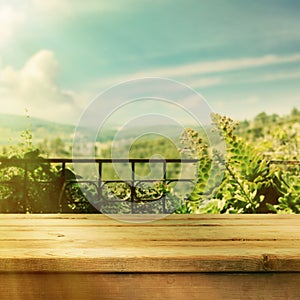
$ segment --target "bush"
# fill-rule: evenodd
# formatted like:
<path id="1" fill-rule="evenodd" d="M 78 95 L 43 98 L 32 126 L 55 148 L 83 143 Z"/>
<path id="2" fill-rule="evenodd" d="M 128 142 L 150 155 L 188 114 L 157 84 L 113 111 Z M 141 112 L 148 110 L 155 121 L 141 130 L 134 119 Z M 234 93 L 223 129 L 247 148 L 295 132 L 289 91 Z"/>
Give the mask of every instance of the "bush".
<path id="1" fill-rule="evenodd" d="M 216 114 L 212 116 L 214 128 L 221 136 L 226 145 L 226 158 L 216 151 L 209 151 L 208 145 L 201 139 L 196 131 L 191 129 L 186 129 L 183 135 L 184 144 L 184 149 L 189 149 L 191 153 L 196 154 L 199 160 L 194 189 L 185 205 L 178 212 L 182 211 L 192 213 L 260 213 L 273 212 L 298 213 L 300 208 L 299 199 L 299 191 L 300 187 L 299 174 L 286 170 L 285 174 L 277 168 L 270 168 L 267 159 L 265 158 L 260 145 L 258 147 L 253 143 L 248 143 L 242 138 L 236 135 L 235 131 L 238 123 L 229 118 Z M 219 176 L 223 176 L 220 180 Z"/>

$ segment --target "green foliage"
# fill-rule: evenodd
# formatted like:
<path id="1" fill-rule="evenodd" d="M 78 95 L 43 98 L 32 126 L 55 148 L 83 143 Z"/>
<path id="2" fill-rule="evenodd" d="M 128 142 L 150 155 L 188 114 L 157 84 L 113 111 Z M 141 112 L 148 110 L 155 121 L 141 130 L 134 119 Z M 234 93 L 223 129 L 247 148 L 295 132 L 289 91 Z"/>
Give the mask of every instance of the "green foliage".
<path id="1" fill-rule="evenodd" d="M 58 212 L 62 209 L 61 205 L 65 205 L 64 212 L 68 211 L 89 212 L 92 208 L 90 204 L 83 195 L 82 191 L 76 182 L 76 177 L 72 170 L 66 168 L 64 172 L 59 167 L 57 168 L 44 160 L 40 153 L 40 150 L 33 145 L 31 131 L 28 129 L 21 133 L 21 140 L 18 145 L 10 147 L 5 156 L 2 156 L 4 159 L 0 165 L 0 212 L 18 213 Z M 23 159 L 28 160 L 27 164 Z"/>
<path id="2" fill-rule="evenodd" d="M 278 213 L 300 213 L 300 167 L 290 168 L 284 171 L 280 170 L 276 171 L 277 185 L 278 189 L 280 192 L 280 196 L 278 200 L 278 204 L 274 205 L 269 205 L 270 209 Z"/>
<path id="3" fill-rule="evenodd" d="M 70 156 L 71 150 L 62 138 L 45 140 L 35 147 L 32 141 L 32 134 L 30 128 L 22 132 L 20 144 L 4 148 L 3 157 L 7 158 L 0 166 L 0 211 L 5 212 L 57 212 L 62 209 L 69 212 L 98 212 L 87 199 L 93 202 L 94 206 L 110 213 L 159 213 L 176 210 L 176 213 L 259 213 L 263 212 L 284 213 L 300 213 L 300 170 L 299 165 L 285 166 L 269 165 L 269 159 L 299 160 L 300 126 L 300 112 L 294 108 L 290 115 L 283 117 L 262 113 L 255 117 L 253 121 L 244 121 L 239 124 L 226 116 L 212 115 L 212 123 L 215 136 L 219 134 L 226 146 L 226 156 L 216 149 L 212 150 L 203 131 L 188 129 L 184 131 L 181 138 L 182 147 L 181 154 L 174 144 L 166 139 L 154 137 L 137 139 L 130 147 L 129 158 L 173 158 L 188 157 L 197 159 L 194 187 L 190 195 L 182 195 L 175 190 L 176 183 L 164 183 L 162 166 L 143 163 L 136 164 L 135 174 L 136 178 L 153 175 L 158 182 L 139 183 L 134 189 L 124 182 L 117 182 L 120 178 L 110 163 L 103 167 L 103 180 L 112 180 L 112 182 L 105 184 L 102 191 L 105 196 L 103 200 L 98 199 L 97 178 L 86 181 L 78 182 L 77 177 L 71 168 L 63 168 L 45 162 L 43 155 Z M 174 164 L 167 169 L 167 178 L 179 179 L 180 164 Z M 101 147 L 103 158 L 110 158 L 111 153 L 110 149 Z M 124 164 L 125 179 L 131 180 L 131 170 Z M 32 160 L 27 164 L 18 160 L 23 158 Z M 127 153 L 122 150 L 122 142 L 120 142 L 119 153 Z M 132 194 L 134 202 L 130 202 Z"/>
<path id="4" fill-rule="evenodd" d="M 222 176 L 219 171 L 220 164 L 214 164 L 213 161 L 212 156 L 207 145 L 203 140 L 199 133 L 191 129 L 186 129 L 182 136 L 181 141 L 184 146 L 184 152 L 190 155 L 190 157 L 198 159 L 197 168 L 197 178 L 196 183 L 194 189 L 189 197 L 189 201 L 197 201 L 201 198 L 203 200 L 210 200 L 215 190 L 216 184 L 221 181 L 220 175 Z"/>
<path id="5" fill-rule="evenodd" d="M 63 188 L 60 197 L 60 208 L 63 212 L 82 213 L 98 213 L 96 207 L 98 199 L 97 198 L 97 187 L 95 183 L 89 182 L 82 182 L 84 183 L 79 182 L 75 179 L 71 179 L 65 178 Z M 70 170 L 66 168 L 67 174 L 72 173 L 75 178 L 75 174 Z M 93 204 L 95 204 L 95 207 L 89 202 L 93 200 Z"/>
<path id="6" fill-rule="evenodd" d="M 165 201 L 166 209 L 171 209 L 174 202 L 170 196 L 167 200 L 163 200 L 170 192 L 171 188 L 159 181 L 152 184 L 141 184 L 135 187 L 133 196 L 135 203 L 130 203 L 132 190 L 128 184 L 111 182 L 103 187 L 104 201 L 101 202 L 98 198 L 98 188 L 97 181 L 89 180 L 77 180 L 78 176 L 70 169 L 65 167 L 63 170 L 61 165 L 56 166 L 45 161 L 41 154 L 39 149 L 34 146 L 32 142 L 32 136 L 30 130 L 26 130 L 21 135 L 21 142 L 16 146 L 11 146 L 5 160 L 0 165 L 0 211 L 5 212 L 29 213 L 36 212 L 57 212 L 61 211 L 68 212 L 78 212 L 95 213 L 99 211 L 94 207 L 100 208 L 103 211 L 119 213 L 130 213 L 133 206 L 135 213 L 163 213 L 162 207 L 162 201 Z M 65 148 L 63 140 L 57 139 L 50 143 L 50 148 L 56 148 L 57 151 Z M 149 164 L 141 164 L 137 169 L 140 177 L 148 173 L 150 168 Z M 161 147 L 165 144 L 158 140 L 151 143 L 154 152 L 156 144 Z M 137 154 L 141 148 L 133 146 L 133 149 Z M 141 144 L 143 149 L 147 142 L 143 141 Z M 112 173 L 114 177 L 112 180 L 118 178 L 115 173 Z M 26 159 L 31 161 L 26 163 L 21 159 Z M 162 176 L 162 169 L 160 173 Z"/>
<path id="7" fill-rule="evenodd" d="M 135 191 L 130 191 L 130 185 L 121 184 L 113 185 L 114 189 L 110 188 L 108 193 L 106 194 L 106 198 L 109 201 L 101 203 L 101 207 L 104 211 L 113 212 L 115 207 L 117 213 L 136 213 L 161 214 L 168 211 L 173 211 L 180 205 L 173 200 L 179 200 L 171 195 L 171 188 L 167 185 L 161 182 L 156 182 L 152 184 L 146 183 L 140 184 L 133 190 Z M 121 200 L 130 200 L 130 195 L 133 195 L 133 202 L 124 202 Z M 114 202 L 109 203 L 110 200 L 116 201 L 117 205 L 113 203 Z M 165 211 L 164 211 L 163 207 L 165 206 Z"/>
<path id="8" fill-rule="evenodd" d="M 213 123 L 222 136 L 224 137 L 226 145 L 226 161 L 225 165 L 226 169 L 224 178 L 216 197 L 226 201 L 223 209 L 225 212 L 242 213 L 257 212 L 265 198 L 264 191 L 268 188 L 273 185 L 273 176 L 269 169 L 267 160 L 263 158 L 263 154 L 252 144 L 247 143 L 245 140 L 237 136 L 234 131 L 237 125 L 238 124 L 229 118 L 213 115 Z"/>
<path id="9" fill-rule="evenodd" d="M 20 147 L 15 153 L 11 152 L 11 157 L 0 164 L 0 177 L 2 182 L 0 186 L 0 208 L 2 212 L 36 212 L 51 211 L 55 210 L 55 204 L 49 200 L 56 193 L 55 184 L 49 184 L 49 182 L 57 182 L 57 176 L 49 163 L 44 163 L 40 157 L 38 149 L 27 151 L 29 149 L 34 149 L 28 139 L 28 143 L 22 143 Z M 27 164 L 17 160 L 20 158 L 29 159 L 35 161 Z M 28 134 L 26 132 L 26 139 L 28 138 Z"/>
<path id="10" fill-rule="evenodd" d="M 71 156 L 71 149 L 69 149 L 68 145 L 64 142 L 62 138 L 58 137 L 51 139 L 50 140 L 46 138 L 41 142 L 38 143 L 38 147 L 41 152 L 44 155 L 51 157 L 60 157 L 67 158 Z"/>
<path id="11" fill-rule="evenodd" d="M 235 133 L 238 123 L 226 117 L 217 114 L 212 116 L 214 128 L 222 137 L 226 145 L 226 154 L 225 161 L 222 165 L 222 158 L 220 154 L 209 151 L 207 146 L 194 130 L 187 129 L 183 135 L 184 145 L 184 149 L 188 148 L 193 155 L 197 154 L 199 160 L 196 178 L 195 187 L 183 209 L 188 212 L 193 213 L 251 213 L 277 211 L 292 212 L 297 213 L 299 209 L 299 175 L 287 171 L 284 173 L 278 171 L 278 169 L 269 167 L 268 161 L 264 156 L 260 146 L 257 147 L 254 143 L 249 143 Z M 222 180 L 217 176 L 223 176 Z"/>
<path id="12" fill-rule="evenodd" d="M 299 159 L 300 155 L 300 113 L 295 107 L 289 115 L 280 117 L 274 114 L 268 115 L 265 113 L 261 113 L 255 117 L 253 121 L 244 121 L 240 123 L 236 131 L 237 135 L 241 136 L 249 142 L 255 144 L 255 147 L 261 151 L 269 159 L 279 159 L 288 160 Z"/>

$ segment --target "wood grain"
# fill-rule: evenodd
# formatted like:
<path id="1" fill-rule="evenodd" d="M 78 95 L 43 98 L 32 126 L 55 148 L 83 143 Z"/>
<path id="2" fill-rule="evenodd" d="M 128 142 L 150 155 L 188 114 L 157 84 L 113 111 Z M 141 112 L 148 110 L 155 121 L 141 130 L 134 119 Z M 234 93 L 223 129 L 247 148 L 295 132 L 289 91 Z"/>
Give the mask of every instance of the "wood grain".
<path id="1" fill-rule="evenodd" d="M 151 222 L 152 215 L 142 217 L 150 222 L 137 223 L 140 216 L 133 215 L 123 216 L 124 222 L 102 215 L 0 215 L 0 272 L 91 272 L 100 273 L 123 272 L 139 273 L 210 272 L 300 272 L 300 216 L 250 215 L 178 215 L 163 216 L 159 221 Z"/>
<path id="2" fill-rule="evenodd" d="M 117 220 L 119 216 L 58 214 L 56 215 L 0 215 L 0 299 L 145 299 L 300 299 L 300 215 L 181 215 L 159 216 L 159 220 L 152 222 L 153 216 L 142 216 L 132 215 L 122 216 L 123 221 Z"/>
<path id="3" fill-rule="evenodd" d="M 190 300 L 209 299 L 218 300 L 235 299 L 239 300 L 254 299 L 274 299 L 295 300 L 300 299 L 300 288 L 299 290 L 300 277 L 300 273 L 248 273 L 240 274 L 216 273 L 206 274 L 200 273 L 156 274 L 107 274 L 73 273 L 58 274 L 54 273 L 36 273 L 26 274 L 22 273 L 14 274 L 0 274 L 0 299 L 73 299 L 132 300 L 152 300 L 183 299 Z"/>

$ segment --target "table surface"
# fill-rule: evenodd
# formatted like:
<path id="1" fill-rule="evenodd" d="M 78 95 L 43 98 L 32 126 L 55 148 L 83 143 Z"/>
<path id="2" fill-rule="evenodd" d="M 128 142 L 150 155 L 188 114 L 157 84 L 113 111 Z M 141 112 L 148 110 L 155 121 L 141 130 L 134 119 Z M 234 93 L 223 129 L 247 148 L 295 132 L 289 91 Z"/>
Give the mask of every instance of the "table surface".
<path id="1" fill-rule="evenodd" d="M 160 216 L 158 221 L 151 221 L 153 216 L 142 216 L 150 221 L 139 223 L 139 216 L 135 215 L 123 216 L 123 221 L 115 220 L 116 216 L 77 214 L 23 214 L 0 214 L 0 272 L 86 272 L 109 273 L 153 273 L 230 272 L 300 272 L 300 215 L 178 215 Z"/>

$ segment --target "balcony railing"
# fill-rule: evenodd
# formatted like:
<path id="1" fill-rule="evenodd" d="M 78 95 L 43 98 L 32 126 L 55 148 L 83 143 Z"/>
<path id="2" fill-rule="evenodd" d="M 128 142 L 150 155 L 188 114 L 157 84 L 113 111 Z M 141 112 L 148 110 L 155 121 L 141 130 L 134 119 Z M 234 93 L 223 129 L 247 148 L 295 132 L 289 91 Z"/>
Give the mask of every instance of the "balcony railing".
<path id="1" fill-rule="evenodd" d="M 192 184 L 194 178 L 182 178 L 176 175 L 176 171 L 180 173 L 181 164 L 188 164 L 192 165 L 196 163 L 197 159 L 7 159 L 1 158 L 0 163 L 0 195 L 1 199 L 0 208 L 1 212 L 30 212 L 35 213 L 59 212 L 63 213 L 74 212 L 94 212 L 104 211 L 110 213 L 117 213 L 120 208 L 126 213 L 151 212 L 166 213 L 174 211 L 174 201 L 168 198 L 166 189 L 176 183 Z M 141 179 L 137 174 L 137 169 L 146 164 L 156 164 L 161 170 L 156 178 Z M 105 167 L 112 164 L 117 165 L 129 170 L 126 178 L 120 178 L 111 170 L 111 177 L 106 176 Z M 83 168 L 87 166 L 97 168 L 97 175 L 92 178 L 87 174 L 75 174 L 74 165 L 82 167 L 84 173 L 89 173 L 89 168 Z"/>
<path id="2" fill-rule="evenodd" d="M 170 192 L 174 185 L 192 186 L 194 181 L 193 176 L 183 177 L 179 174 L 183 164 L 192 168 L 198 160 L 194 159 L 35 159 L 14 159 L 0 158 L 0 211 L 11 213 L 72 213 L 76 212 L 95 213 L 99 212 L 112 213 L 117 213 L 121 211 L 125 213 L 171 213 L 184 203 L 186 195 L 174 191 Z M 153 164 L 161 171 L 150 178 L 145 179 L 137 174 L 141 166 Z M 107 176 L 105 168 L 113 165 L 122 167 L 128 170 L 126 178 L 120 176 L 110 169 L 111 177 Z M 300 165 L 300 161 L 287 161 L 271 160 L 268 165 L 287 165 L 296 166 Z M 90 166 L 96 167 L 96 176 L 89 176 Z M 75 174 L 74 165 L 82 167 L 83 173 Z"/>

